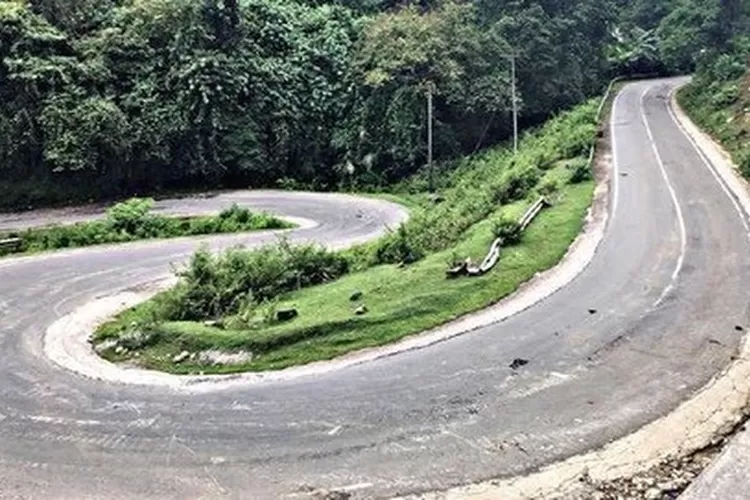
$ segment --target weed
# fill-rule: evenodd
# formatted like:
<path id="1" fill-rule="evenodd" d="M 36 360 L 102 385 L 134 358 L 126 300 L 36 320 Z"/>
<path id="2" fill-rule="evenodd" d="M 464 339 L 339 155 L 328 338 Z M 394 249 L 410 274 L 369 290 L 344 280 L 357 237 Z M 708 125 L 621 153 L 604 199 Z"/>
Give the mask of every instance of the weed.
<path id="1" fill-rule="evenodd" d="M 573 184 L 584 182 L 593 179 L 593 174 L 591 168 L 587 159 L 579 158 L 569 162 L 568 168 L 571 170 L 570 181 Z"/>
<path id="2" fill-rule="evenodd" d="M 521 225 L 516 220 L 503 215 L 494 220 L 492 229 L 494 236 L 500 240 L 502 246 L 508 246 L 517 244 L 521 241 L 522 235 Z"/>
<path id="3" fill-rule="evenodd" d="M 285 239 L 279 243 L 252 250 L 237 247 L 218 255 L 213 255 L 205 247 L 195 252 L 186 268 L 177 272 L 181 282 L 169 298 L 169 320 L 198 320 L 236 314 L 251 301 L 260 304 L 274 299 L 284 293 L 334 280 L 348 272 L 349 262 L 344 256 L 314 245 L 291 246 Z"/>

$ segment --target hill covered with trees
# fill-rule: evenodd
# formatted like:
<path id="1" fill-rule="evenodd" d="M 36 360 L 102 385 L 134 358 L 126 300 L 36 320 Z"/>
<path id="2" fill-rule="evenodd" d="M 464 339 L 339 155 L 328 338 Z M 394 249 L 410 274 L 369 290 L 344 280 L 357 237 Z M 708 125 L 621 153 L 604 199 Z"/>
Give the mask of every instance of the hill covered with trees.
<path id="1" fill-rule="evenodd" d="M 511 133 L 511 55 L 517 56 L 521 125 L 530 126 L 599 92 L 610 78 L 619 74 L 684 72 L 719 52 L 731 51 L 747 28 L 741 0 L 477 0 L 473 1 L 301 0 L 1 0 L 0 5 L 0 203 L 4 208 L 192 188 L 305 186 L 333 190 L 342 185 L 383 186 L 408 178 L 426 163 L 426 91 L 435 95 L 435 157 L 444 162 L 507 139 Z"/>

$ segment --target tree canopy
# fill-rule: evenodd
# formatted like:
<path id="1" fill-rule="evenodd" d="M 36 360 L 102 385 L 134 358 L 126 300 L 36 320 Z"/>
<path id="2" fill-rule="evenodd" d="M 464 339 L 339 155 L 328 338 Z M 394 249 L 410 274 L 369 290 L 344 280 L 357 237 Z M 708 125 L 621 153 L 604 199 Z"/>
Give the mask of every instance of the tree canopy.
<path id="1" fill-rule="evenodd" d="M 747 9 L 740 0 L 473 0 L 87 0 L 0 0 L 0 197 L 5 207 L 152 192 L 157 190 L 225 186 L 306 186 L 330 190 L 354 182 L 379 186 L 400 180 L 416 172 L 426 161 L 426 90 L 435 94 L 435 156 L 446 161 L 509 138 L 511 99 L 510 55 L 517 56 L 519 99 L 522 125 L 532 125 L 599 92 L 617 74 L 690 71 L 700 62 L 701 54 L 729 51 L 747 28 Z"/>

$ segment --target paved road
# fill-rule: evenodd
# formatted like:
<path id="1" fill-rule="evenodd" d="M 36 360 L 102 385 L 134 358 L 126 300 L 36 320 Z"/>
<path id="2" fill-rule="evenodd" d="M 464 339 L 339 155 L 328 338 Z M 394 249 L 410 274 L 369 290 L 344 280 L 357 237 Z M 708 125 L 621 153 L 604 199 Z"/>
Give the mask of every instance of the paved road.
<path id="1" fill-rule="evenodd" d="M 750 277 L 747 230 L 732 203 L 669 115 L 667 98 L 675 80 L 630 83 L 617 98 L 613 118 L 616 160 L 610 224 L 595 260 L 573 283 L 534 307 L 506 321 L 434 346 L 315 377 L 196 395 L 154 387 L 121 386 L 84 379 L 50 364 L 41 353 L 42 332 L 53 320 L 94 297 L 165 274 L 169 262 L 184 258 L 195 243 L 184 241 L 81 251 L 24 261 L 0 263 L 0 496 L 31 496 L 39 498 L 134 497 L 171 498 L 198 497 L 269 498 L 302 496 L 313 488 L 343 488 L 359 497 L 385 496 L 443 488 L 494 477 L 517 474 L 611 441 L 670 411 L 729 362 L 742 337 L 734 327 L 749 324 L 745 285 Z M 341 243 L 370 236 L 399 215 L 391 207 L 369 201 L 358 218 L 351 199 L 264 194 L 250 204 L 323 222 L 295 237 Z M 507 366 L 516 357 L 530 359 L 530 364 L 515 372 Z"/>

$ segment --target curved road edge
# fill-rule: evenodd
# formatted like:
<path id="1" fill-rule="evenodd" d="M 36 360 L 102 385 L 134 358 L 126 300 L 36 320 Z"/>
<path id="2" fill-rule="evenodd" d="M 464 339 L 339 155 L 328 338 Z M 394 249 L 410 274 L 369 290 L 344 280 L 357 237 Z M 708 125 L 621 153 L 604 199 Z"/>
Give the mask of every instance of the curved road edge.
<path id="1" fill-rule="evenodd" d="M 548 498 L 558 498 L 572 495 L 581 489 L 581 477 L 587 477 L 596 482 L 606 482 L 632 476 L 650 469 L 666 459 L 685 456 L 711 445 L 717 437 L 727 435 L 746 418 L 750 401 L 750 338 L 745 335 L 735 360 L 695 394 L 672 412 L 632 433 L 601 448 L 545 467 L 539 471 L 525 476 L 488 481 L 444 491 L 403 497 L 409 499 L 440 500 L 467 499 L 474 500 Z M 690 80 L 685 79 L 679 86 L 673 89 L 667 104 L 671 117 L 698 152 L 705 167 L 709 169 L 741 215 L 750 213 L 750 185 L 739 174 L 728 153 L 695 125 L 677 103 L 676 92 Z"/>
<path id="2" fill-rule="evenodd" d="M 417 349 L 421 349 L 505 320 L 539 303 L 567 285 L 585 270 L 594 257 L 604 236 L 609 217 L 610 203 L 610 188 L 613 176 L 610 163 L 615 163 L 608 151 L 598 149 L 595 159 L 596 185 L 592 202 L 585 219 L 583 228 L 560 261 L 554 266 L 521 285 L 518 290 L 490 307 L 388 345 L 354 352 L 329 361 L 322 361 L 276 371 L 246 373 L 226 375 L 178 375 L 136 368 L 125 368 L 105 360 L 97 355 L 89 342 L 90 335 L 102 323 L 118 313 L 145 301 L 174 284 L 172 279 L 160 280 L 141 287 L 137 290 L 126 290 L 94 300 L 55 321 L 46 331 L 44 339 L 44 352 L 47 357 L 60 366 L 86 377 L 113 383 L 164 386 L 191 392 L 201 392 L 226 389 L 265 382 L 285 381 L 323 374 Z"/>

